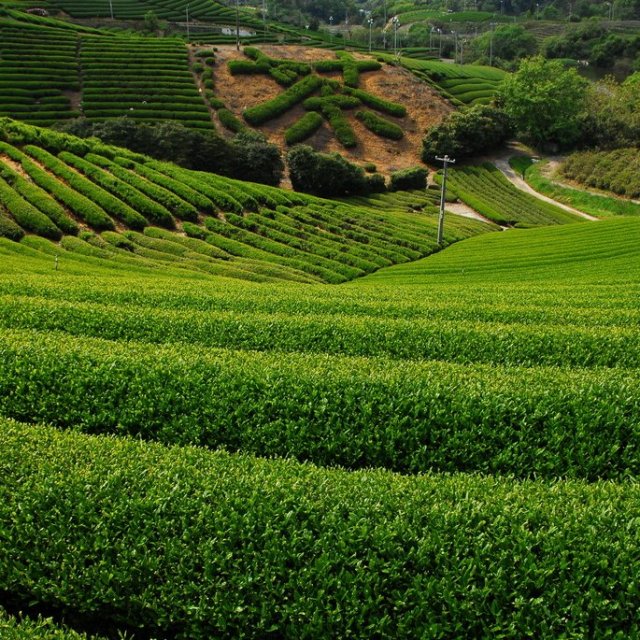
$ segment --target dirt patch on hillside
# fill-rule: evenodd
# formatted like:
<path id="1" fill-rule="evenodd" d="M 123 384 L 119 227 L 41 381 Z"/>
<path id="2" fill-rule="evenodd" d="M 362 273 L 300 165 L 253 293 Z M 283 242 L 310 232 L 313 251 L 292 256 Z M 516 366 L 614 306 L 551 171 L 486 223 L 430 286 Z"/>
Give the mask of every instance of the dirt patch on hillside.
<path id="1" fill-rule="evenodd" d="M 360 77 L 360 88 L 372 94 L 404 105 L 409 113 L 403 119 L 379 114 L 403 128 L 406 137 L 399 141 L 386 140 L 371 133 L 355 118 L 354 112 L 344 112 L 357 135 L 358 143 L 354 149 L 345 149 L 336 139 L 330 127 L 326 122 L 306 143 L 318 150 L 329 152 L 336 151 L 352 161 L 359 163 L 374 162 L 378 171 L 387 175 L 392 171 L 419 164 L 422 138 L 427 129 L 439 123 L 453 108 L 430 87 L 407 71 L 384 64 L 381 70 L 362 73 Z M 214 72 L 216 94 L 235 115 L 241 118 L 244 109 L 273 98 L 282 92 L 283 88 L 271 78 L 263 75 L 233 76 L 229 73 L 227 62 L 234 59 L 246 59 L 242 52 L 236 51 L 235 46 L 218 46 L 217 62 Z M 258 48 L 269 56 L 307 62 L 335 58 L 334 52 L 295 46 L 262 45 Z M 284 141 L 284 131 L 304 114 L 304 109 L 299 105 L 276 119 L 268 122 L 259 128 L 273 142 L 286 152 L 287 147 Z M 321 75 L 341 80 L 341 73 Z M 365 55 L 353 54 L 357 58 L 367 59 Z"/>

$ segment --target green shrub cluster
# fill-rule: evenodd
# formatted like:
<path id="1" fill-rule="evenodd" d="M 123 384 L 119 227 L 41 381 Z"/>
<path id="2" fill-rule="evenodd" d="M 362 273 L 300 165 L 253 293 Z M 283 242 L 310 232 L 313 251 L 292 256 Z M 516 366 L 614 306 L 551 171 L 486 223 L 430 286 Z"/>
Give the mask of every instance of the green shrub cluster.
<path id="1" fill-rule="evenodd" d="M 406 108 L 402 105 L 388 101 L 368 93 L 362 90 L 348 87 L 345 87 L 345 92 L 357 98 L 364 104 L 369 107 L 396 117 L 402 117 L 406 116 Z"/>
<path id="2" fill-rule="evenodd" d="M 262 63 L 258 63 L 248 60 L 241 60 L 232 60 L 228 62 L 228 69 L 232 75 L 259 74 L 268 73 L 270 68 L 268 64 Z"/>
<path id="3" fill-rule="evenodd" d="M 293 145 L 304 141 L 312 135 L 322 126 L 323 120 L 322 116 L 318 112 L 312 111 L 304 115 L 285 131 L 285 140 L 288 145 Z"/>
<path id="4" fill-rule="evenodd" d="M 296 190 L 323 196 L 338 196 L 343 195 L 366 194 L 368 191 L 366 178 L 363 169 L 349 162 L 337 153 L 331 154 L 318 153 L 308 146 L 300 145 L 293 148 L 286 157 L 292 184 Z"/>
<path id="5" fill-rule="evenodd" d="M 244 123 L 240 120 L 229 110 L 223 107 L 217 110 L 217 115 L 222 125 L 227 129 L 235 133 L 237 133 L 244 129 L 245 127 Z"/>
<path id="6" fill-rule="evenodd" d="M 418 189 L 425 189 L 426 185 L 428 172 L 426 168 L 422 167 L 413 167 L 402 170 L 396 171 L 391 174 L 389 189 L 391 191 L 409 190 Z"/>
<path id="7" fill-rule="evenodd" d="M 338 140 L 344 147 L 349 148 L 357 146 L 357 139 L 351 125 L 341 109 L 333 104 L 329 103 L 323 105 L 322 112 L 333 130 Z"/>
<path id="8" fill-rule="evenodd" d="M 306 99 L 303 104 L 304 108 L 308 110 L 322 111 L 323 107 L 329 105 L 337 107 L 341 109 L 352 109 L 361 105 L 360 100 L 352 96 L 340 94 L 332 94 L 324 96 L 316 96 Z"/>
<path id="9" fill-rule="evenodd" d="M 640 197 L 640 174 L 638 170 L 640 163 L 640 153 L 637 148 L 624 148 L 606 152 L 587 151 L 570 155 L 562 165 L 562 172 L 565 176 L 588 186 L 613 192 L 618 195 L 634 198 Z"/>
<path id="10" fill-rule="evenodd" d="M 401 127 L 389 121 L 384 119 L 369 111 L 358 111 L 356 114 L 356 118 L 362 122 L 367 129 L 379 136 L 382 137 L 394 140 L 399 140 L 404 137 L 404 133 Z"/>
<path id="11" fill-rule="evenodd" d="M 312 75 L 304 78 L 274 98 L 265 102 L 245 110 L 243 115 L 246 121 L 253 126 L 257 126 L 284 113 L 296 104 L 302 101 L 321 86 L 322 80 L 317 76 Z"/>

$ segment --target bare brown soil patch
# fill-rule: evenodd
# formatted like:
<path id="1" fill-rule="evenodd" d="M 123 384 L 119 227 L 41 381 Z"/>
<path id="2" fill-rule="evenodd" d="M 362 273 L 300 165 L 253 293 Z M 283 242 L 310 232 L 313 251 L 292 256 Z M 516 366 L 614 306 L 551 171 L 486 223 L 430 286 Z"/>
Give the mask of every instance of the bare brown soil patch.
<path id="1" fill-rule="evenodd" d="M 357 136 L 358 144 L 354 149 L 345 149 L 337 140 L 327 122 L 306 143 L 318 150 L 326 152 L 338 152 L 350 160 L 358 163 L 373 162 L 379 172 L 385 174 L 419 164 L 422 138 L 428 129 L 441 121 L 453 108 L 430 87 L 405 70 L 384 64 L 381 70 L 360 74 L 360 87 L 367 92 L 385 99 L 403 104 L 407 109 L 407 116 L 401 119 L 379 114 L 403 128 L 406 137 L 399 141 L 386 140 L 371 133 L 355 118 L 355 112 L 345 112 Z M 234 46 L 218 46 L 217 62 L 214 72 L 216 94 L 235 115 L 242 119 L 242 112 L 247 108 L 273 98 L 284 90 L 270 77 L 261 75 L 233 76 L 228 72 L 227 61 L 246 58 L 241 52 L 237 52 Z M 310 61 L 336 58 L 333 52 L 299 46 L 261 45 L 259 49 L 273 58 L 288 58 L 298 61 Z M 263 125 L 260 130 L 286 153 L 287 147 L 284 141 L 284 131 L 303 115 L 304 109 L 299 105 L 282 116 Z M 321 74 L 325 77 L 342 78 L 339 74 Z M 363 55 L 353 54 L 358 58 L 368 58 Z"/>

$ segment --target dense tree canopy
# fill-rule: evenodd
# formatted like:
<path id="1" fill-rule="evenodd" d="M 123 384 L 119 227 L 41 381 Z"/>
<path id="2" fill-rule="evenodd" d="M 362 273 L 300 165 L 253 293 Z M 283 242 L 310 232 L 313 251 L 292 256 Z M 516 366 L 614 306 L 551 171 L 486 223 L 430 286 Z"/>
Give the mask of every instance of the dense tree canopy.
<path id="1" fill-rule="evenodd" d="M 435 157 L 446 154 L 457 159 L 471 156 L 501 145 L 512 134 L 510 119 L 503 110 L 487 105 L 477 105 L 468 109 L 451 113 L 440 125 L 431 128 L 423 140 L 422 160 L 429 163 L 435 163 Z"/>
<path id="2" fill-rule="evenodd" d="M 588 82 L 572 68 L 567 68 L 559 61 L 554 60 L 550 61 L 538 56 L 523 60 L 517 72 L 507 78 L 500 93 L 500 98 L 508 115 L 512 118 L 516 128 L 526 139 L 535 144 L 544 146 L 554 144 L 567 147 L 578 141 L 581 135 L 581 126 L 586 100 Z"/>

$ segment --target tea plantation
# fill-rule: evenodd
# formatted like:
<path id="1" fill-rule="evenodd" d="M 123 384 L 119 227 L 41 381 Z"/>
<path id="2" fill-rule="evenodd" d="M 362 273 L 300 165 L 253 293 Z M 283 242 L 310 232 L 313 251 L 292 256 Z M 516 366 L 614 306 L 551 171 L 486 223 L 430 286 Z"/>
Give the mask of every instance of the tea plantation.
<path id="1" fill-rule="evenodd" d="M 9 637 L 78 637 L 75 632 L 114 638 L 329 638 L 638 637 L 640 626 L 637 565 L 639 504 L 640 356 L 640 218 L 620 218 L 576 224 L 544 206 L 534 214 L 502 195 L 501 221 L 547 227 L 498 231 L 498 225 L 447 215 L 446 249 L 421 260 L 436 249 L 436 192 L 402 192 L 334 202 L 190 171 L 98 143 L 4 120 L 0 157 L 0 592 L 7 614 L 0 617 L 0 630 Z M 490 178 L 487 167 L 453 173 L 456 190 Z M 488 198 L 497 185 L 469 189 Z"/>

